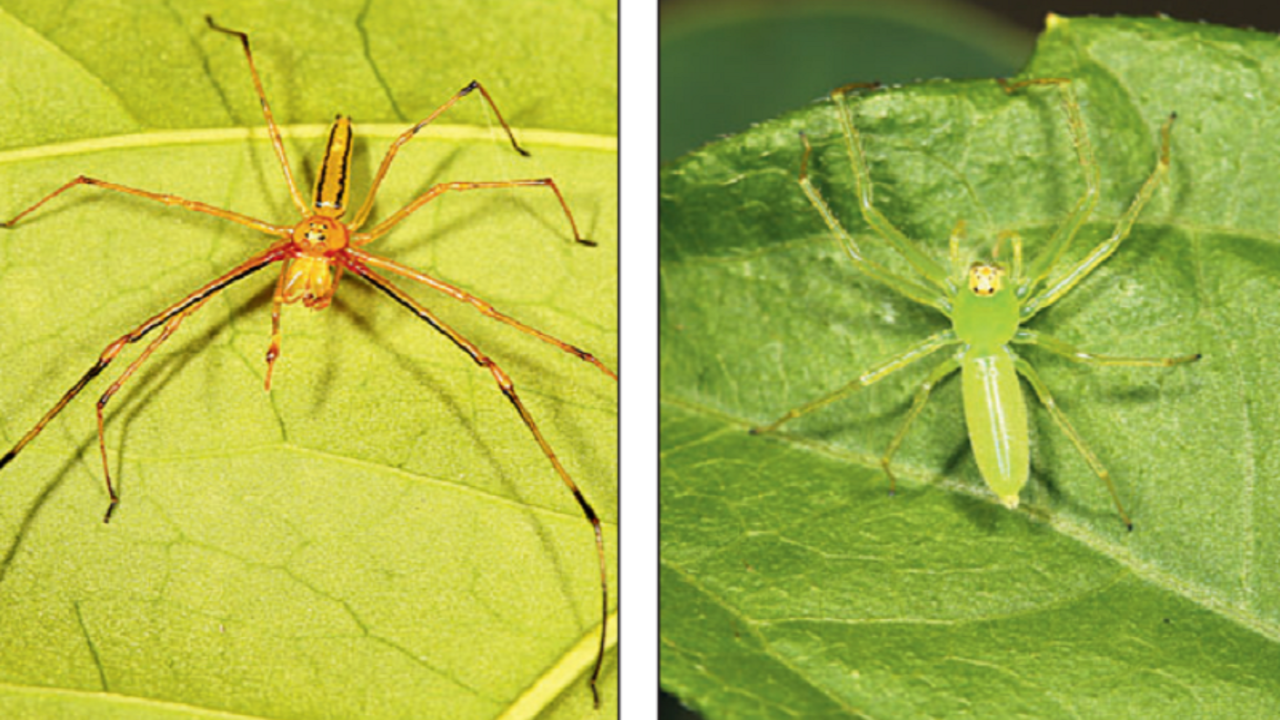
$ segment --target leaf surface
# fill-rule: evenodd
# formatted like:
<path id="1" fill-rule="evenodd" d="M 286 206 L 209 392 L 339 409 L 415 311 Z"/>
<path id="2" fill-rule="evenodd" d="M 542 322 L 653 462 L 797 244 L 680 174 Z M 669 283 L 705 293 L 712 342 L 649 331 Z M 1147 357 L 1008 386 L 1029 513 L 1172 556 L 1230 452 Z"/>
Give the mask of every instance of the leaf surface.
<path id="1" fill-rule="evenodd" d="M 1006 511 L 986 488 L 969 449 L 956 378 L 936 389 L 894 460 L 900 491 L 892 498 L 879 459 L 904 420 L 914 391 L 941 357 L 915 366 L 763 437 L 746 431 L 845 384 L 870 367 L 947 326 L 945 318 L 858 274 L 796 184 L 805 131 L 815 147 L 810 173 L 837 215 L 873 259 L 903 274 L 911 271 L 861 219 L 835 108 L 822 102 L 697 151 L 664 168 L 661 181 L 662 561 L 662 685 L 710 717 L 1260 717 L 1279 713 L 1280 549 L 1275 375 L 1277 291 L 1277 115 L 1269 109 L 1280 75 L 1280 56 L 1270 35 L 1164 20 L 1054 19 L 1023 76 L 1072 78 L 1103 177 L 1100 204 L 1064 261 L 1077 259 L 1105 238 L 1156 162 L 1159 125 L 1176 109 L 1172 171 L 1117 254 L 1029 326 L 1099 354 L 1154 356 L 1204 353 L 1197 364 L 1166 369 L 1085 367 L 1037 349 L 1024 350 L 1086 442 L 1111 472 L 1137 528 L 1126 533 L 1105 488 L 1032 396 L 1032 478 L 1017 512 Z M 942 264 L 953 225 L 967 220 L 969 256 L 987 258 L 999 232 L 1018 231 L 1032 259 L 1084 189 L 1057 92 L 1037 87 L 1008 98 L 993 81 L 923 83 L 863 95 L 853 105 L 871 167 L 876 206 Z"/>
<path id="2" fill-rule="evenodd" d="M 365 717 L 578 717 L 591 712 L 586 678 L 599 630 L 599 575 L 590 525 L 490 376 L 434 331 L 357 278 L 346 277 L 327 313 L 285 308 L 282 352 L 270 394 L 262 391 L 275 270 L 229 287 L 183 325 L 106 406 L 107 451 L 123 502 L 108 526 L 92 404 L 141 349 L 130 349 L 0 475 L 0 716 Z M 63 7 L 5 0 L 0 6 L 0 108 L 8 129 L 0 145 L 0 212 L 6 219 L 79 173 L 190 198 L 284 225 L 298 220 L 271 149 L 239 43 L 204 26 L 204 13 L 251 35 L 257 64 L 305 196 L 334 114 L 352 115 L 357 137 L 351 191 L 361 201 L 388 143 L 475 78 L 485 85 L 532 158 L 512 152 L 492 115 L 474 92 L 402 149 L 378 196 L 373 223 L 440 181 L 554 177 L 594 248 L 576 246 L 555 197 L 544 189 L 447 193 L 368 249 L 470 291 L 523 322 L 589 350 L 616 369 L 616 11 L 611 3 L 477 7 L 478 3 L 81 3 Z M 264 247 L 269 238 L 223 220 L 100 190 L 75 188 L 0 237 L 0 440 L 10 446 L 87 370 L 107 343 Z M 605 522 L 612 605 L 616 602 L 616 387 L 595 368 L 422 286 L 397 282 L 504 367 L 551 445 Z M 616 712 L 616 653 L 611 650 L 604 679 L 606 715 Z"/>

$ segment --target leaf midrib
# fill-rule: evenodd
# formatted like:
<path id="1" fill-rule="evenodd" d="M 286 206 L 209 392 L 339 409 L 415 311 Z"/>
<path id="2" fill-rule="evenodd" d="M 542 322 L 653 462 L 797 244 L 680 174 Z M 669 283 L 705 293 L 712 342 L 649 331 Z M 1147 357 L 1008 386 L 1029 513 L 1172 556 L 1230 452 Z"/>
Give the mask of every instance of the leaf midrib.
<path id="1" fill-rule="evenodd" d="M 8 683 L 0 683 L 0 697 L 7 695 L 19 695 L 68 698 L 91 700 L 123 706 L 139 706 L 170 710 L 176 713 L 180 712 L 190 716 L 228 720 L 256 720 L 262 716 L 245 715 L 210 709 L 192 705 L 108 692 L 75 690 L 44 686 L 27 686 Z"/>
<path id="2" fill-rule="evenodd" d="M 1125 568 L 1137 578 L 1177 595 L 1208 611 L 1254 632 L 1274 642 L 1280 642 L 1280 625 L 1262 620 L 1255 615 L 1239 609 L 1218 592 L 1203 584 L 1193 583 L 1139 559 L 1123 545 L 1111 542 L 1068 518 L 1039 511 L 1025 514 L 1027 521 L 1039 522 Z M 994 496 L 980 488 L 921 472 L 908 466 L 895 466 L 895 476 L 912 478 L 918 485 L 936 487 L 992 505 L 997 505 Z M 824 456 L 845 464 L 852 464 L 879 471 L 880 465 L 857 453 L 845 452 L 830 444 L 807 440 L 796 436 L 773 435 L 769 439 Z M 664 393 L 659 403 L 719 422 L 741 425 L 744 436 L 752 423 L 709 407 Z"/>
<path id="3" fill-rule="evenodd" d="M 171 146 L 215 144 L 247 140 L 270 140 L 266 127 L 225 127 L 219 128 L 160 131 L 99 137 L 0 152 L 0 165 L 26 161 L 49 159 L 114 150 L 142 149 Z M 512 128 L 522 144 L 617 153 L 617 136 L 539 129 Z M 432 126 L 420 136 L 424 139 L 434 138 L 459 141 L 490 142 L 493 137 L 491 127 L 466 124 Z M 330 124 L 279 125 L 284 138 L 313 139 L 328 137 Z M 357 135 L 363 137 L 396 138 L 408 128 L 403 124 L 354 124 Z"/>
<path id="4" fill-rule="evenodd" d="M 559 661 L 549 666 L 496 720 L 523 720 L 537 717 L 594 665 L 597 647 L 599 624 L 592 624 L 581 636 L 578 642 L 564 652 Z M 608 635 L 606 639 L 606 656 L 616 648 L 618 639 L 618 611 L 608 614 Z"/>

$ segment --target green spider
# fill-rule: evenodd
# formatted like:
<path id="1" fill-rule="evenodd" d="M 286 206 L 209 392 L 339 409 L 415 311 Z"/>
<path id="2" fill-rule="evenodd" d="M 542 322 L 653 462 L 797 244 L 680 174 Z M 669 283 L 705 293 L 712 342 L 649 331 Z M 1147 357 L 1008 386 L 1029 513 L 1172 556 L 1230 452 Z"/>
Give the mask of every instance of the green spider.
<path id="1" fill-rule="evenodd" d="M 1041 257 L 1024 269 L 1021 237 L 1012 232 L 1000 234 L 990 262 L 978 261 L 966 266 L 959 250 L 965 221 L 958 222 L 950 237 L 950 272 L 929 257 L 874 206 L 868 163 L 845 95 L 866 85 L 848 86 L 833 92 L 856 182 L 861 213 L 870 228 L 900 253 L 925 282 L 900 276 L 868 259 L 808 178 L 807 167 L 811 148 L 806 137 L 799 182 L 806 195 L 861 272 L 912 300 L 934 308 L 949 318 L 953 326 L 878 364 L 835 391 L 789 411 L 770 425 L 751 429 L 752 434 L 772 432 L 785 423 L 875 383 L 941 349 L 959 346 L 955 353 L 939 364 L 919 387 L 905 421 L 881 459 L 893 493 L 897 484 L 889 464 L 935 385 L 956 370 L 962 370 L 962 394 L 969 437 L 981 475 L 1003 505 L 1015 509 L 1029 473 L 1028 415 L 1017 375 L 1025 377 L 1054 420 L 1108 488 L 1122 521 L 1132 531 L 1132 525 L 1109 473 L 1072 426 L 1031 364 L 1012 351 L 1013 344 L 1036 345 L 1076 362 L 1128 366 L 1171 366 L 1197 361 L 1200 353 L 1172 358 L 1113 357 L 1089 353 L 1023 326 L 1037 314 L 1059 300 L 1118 249 L 1169 168 L 1170 134 L 1175 114 L 1162 126 L 1160 159 L 1109 237 L 1054 281 L 1046 279 L 1096 205 L 1101 174 L 1069 79 L 1036 79 L 1013 84 L 999 82 L 1008 93 L 1032 84 L 1058 86 L 1087 189 L 1049 241 Z M 1012 239 L 1012 267 L 996 261 L 1005 236 Z"/>

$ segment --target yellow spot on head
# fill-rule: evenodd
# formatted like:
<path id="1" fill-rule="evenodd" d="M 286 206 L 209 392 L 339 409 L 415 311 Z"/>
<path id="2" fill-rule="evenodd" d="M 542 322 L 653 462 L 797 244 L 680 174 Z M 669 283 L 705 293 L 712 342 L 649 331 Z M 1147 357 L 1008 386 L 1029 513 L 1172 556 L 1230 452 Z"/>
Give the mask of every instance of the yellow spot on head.
<path id="1" fill-rule="evenodd" d="M 1017 508 L 1019 504 L 1019 497 L 1016 493 L 1010 496 L 999 498 L 1000 502 L 1009 509 L 1012 510 Z"/>
<path id="2" fill-rule="evenodd" d="M 980 296 L 991 296 L 1002 288 L 1004 271 L 1001 266 L 982 263 L 974 263 L 969 270 L 969 286 L 972 292 Z"/>
<path id="3" fill-rule="evenodd" d="M 324 225 L 317 223 L 311 222 L 304 236 L 309 243 L 317 245 L 325 243 L 327 236 Z"/>
<path id="4" fill-rule="evenodd" d="M 349 232 L 346 227 L 334 219 L 318 215 L 312 215 L 294 226 L 292 236 L 296 248 L 305 254 L 316 257 L 335 253 L 346 247 L 349 242 Z"/>

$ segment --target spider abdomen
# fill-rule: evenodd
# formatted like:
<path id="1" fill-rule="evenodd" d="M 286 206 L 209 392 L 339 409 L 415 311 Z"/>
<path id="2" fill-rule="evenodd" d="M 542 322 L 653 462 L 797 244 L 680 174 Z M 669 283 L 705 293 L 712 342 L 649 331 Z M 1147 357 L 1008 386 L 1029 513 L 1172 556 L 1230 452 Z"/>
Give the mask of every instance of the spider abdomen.
<path id="1" fill-rule="evenodd" d="M 1029 470 L 1029 445 L 1026 407 L 1011 351 L 1002 347 L 989 353 L 973 349 L 967 350 L 962 360 L 962 382 L 965 417 L 972 448 L 983 478 L 1002 503 L 1011 509 L 1018 506 L 1020 489 L 1026 484 Z"/>

